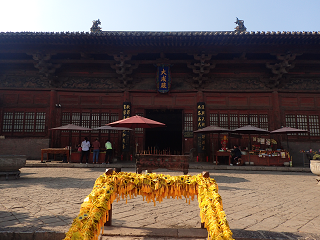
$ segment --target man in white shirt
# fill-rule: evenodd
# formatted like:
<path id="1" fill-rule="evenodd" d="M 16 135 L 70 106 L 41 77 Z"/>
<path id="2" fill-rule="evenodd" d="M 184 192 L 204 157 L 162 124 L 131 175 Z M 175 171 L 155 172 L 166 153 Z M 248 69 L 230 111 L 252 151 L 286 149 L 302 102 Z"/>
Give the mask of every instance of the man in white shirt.
<path id="1" fill-rule="evenodd" d="M 86 164 L 88 164 L 89 155 L 90 151 L 90 142 L 89 142 L 87 137 L 85 137 L 83 142 L 81 144 L 82 151 L 81 154 L 80 164 L 82 164 L 82 160 L 85 155 L 86 157 Z"/>

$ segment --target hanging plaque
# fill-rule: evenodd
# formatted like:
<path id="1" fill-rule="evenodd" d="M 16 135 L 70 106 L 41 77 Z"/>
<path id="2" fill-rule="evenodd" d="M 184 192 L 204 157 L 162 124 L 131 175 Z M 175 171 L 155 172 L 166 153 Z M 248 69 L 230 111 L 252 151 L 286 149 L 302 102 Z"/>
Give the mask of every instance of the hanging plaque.
<path id="1" fill-rule="evenodd" d="M 130 139 L 130 132 L 128 131 L 123 131 L 122 134 L 122 150 L 125 151 L 129 151 L 130 149 L 130 143 L 129 145 Z M 131 116 L 131 103 L 129 102 L 124 102 L 123 105 L 123 119 L 125 119 Z"/>
<path id="2" fill-rule="evenodd" d="M 157 88 L 160 93 L 165 93 L 169 92 L 169 91 L 171 87 L 171 79 L 170 70 L 170 66 L 166 65 L 161 65 L 157 66 L 157 77 L 156 82 Z"/>
<path id="3" fill-rule="evenodd" d="M 205 103 L 203 102 L 198 102 L 197 105 L 197 123 L 198 129 L 201 129 L 205 127 Z M 201 153 L 205 151 L 205 134 L 198 134 L 198 152 L 200 152 Z"/>

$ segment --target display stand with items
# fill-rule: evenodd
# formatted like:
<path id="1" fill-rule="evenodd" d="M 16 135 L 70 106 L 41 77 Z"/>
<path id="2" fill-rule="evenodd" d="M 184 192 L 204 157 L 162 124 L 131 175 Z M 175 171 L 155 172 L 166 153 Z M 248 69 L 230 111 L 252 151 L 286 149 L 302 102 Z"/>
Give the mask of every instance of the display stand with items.
<path id="1" fill-rule="evenodd" d="M 292 160 L 289 152 L 283 149 L 274 149 L 277 145 L 277 141 L 273 139 L 265 138 L 261 138 L 253 137 L 252 139 L 253 145 L 251 146 L 251 150 L 246 149 L 241 151 L 242 154 L 241 159 L 238 165 L 244 165 L 249 166 L 247 165 L 262 166 L 292 166 Z M 214 162 L 216 165 L 221 164 L 226 164 L 231 165 L 231 151 L 226 148 L 227 139 L 222 137 L 221 141 L 222 149 L 216 152 L 215 153 L 215 160 Z M 228 160 L 224 159 L 228 157 Z"/>

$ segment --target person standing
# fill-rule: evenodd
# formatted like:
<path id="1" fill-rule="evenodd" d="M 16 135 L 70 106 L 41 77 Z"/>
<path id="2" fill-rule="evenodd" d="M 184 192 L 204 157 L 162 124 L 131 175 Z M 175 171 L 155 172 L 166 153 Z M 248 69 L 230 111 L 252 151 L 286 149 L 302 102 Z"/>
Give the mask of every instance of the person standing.
<path id="1" fill-rule="evenodd" d="M 229 165 L 236 165 L 240 164 L 239 160 L 241 157 L 242 156 L 241 151 L 237 145 L 234 145 L 234 148 L 231 155 L 231 164 Z"/>
<path id="2" fill-rule="evenodd" d="M 87 137 L 85 137 L 83 142 L 81 144 L 82 151 L 81 154 L 80 164 L 82 164 L 82 160 L 85 155 L 86 157 L 86 164 L 88 164 L 89 155 L 90 151 L 90 142 L 89 142 Z"/>
<path id="3" fill-rule="evenodd" d="M 92 143 L 93 149 L 93 164 L 98 163 L 99 163 L 99 159 L 100 145 L 100 141 L 99 143 L 98 138 L 96 138 L 96 140 Z"/>
<path id="4" fill-rule="evenodd" d="M 105 163 L 112 163 L 111 158 L 112 160 L 112 145 L 110 141 L 111 140 L 107 140 L 107 142 L 105 144 L 106 152 L 105 159 Z"/>

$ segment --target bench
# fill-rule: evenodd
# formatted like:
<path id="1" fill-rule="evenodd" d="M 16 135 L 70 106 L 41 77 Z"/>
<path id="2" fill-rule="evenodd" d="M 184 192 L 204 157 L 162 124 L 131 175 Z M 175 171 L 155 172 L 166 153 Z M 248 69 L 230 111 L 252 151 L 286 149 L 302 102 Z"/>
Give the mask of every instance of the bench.
<path id="1" fill-rule="evenodd" d="M 143 170 L 147 170 L 149 172 L 153 172 L 151 171 L 160 168 L 164 168 L 170 170 L 178 171 L 182 171 L 184 175 L 188 174 L 190 156 L 188 155 L 166 155 L 146 154 L 136 154 L 136 173 L 142 173 Z"/>

